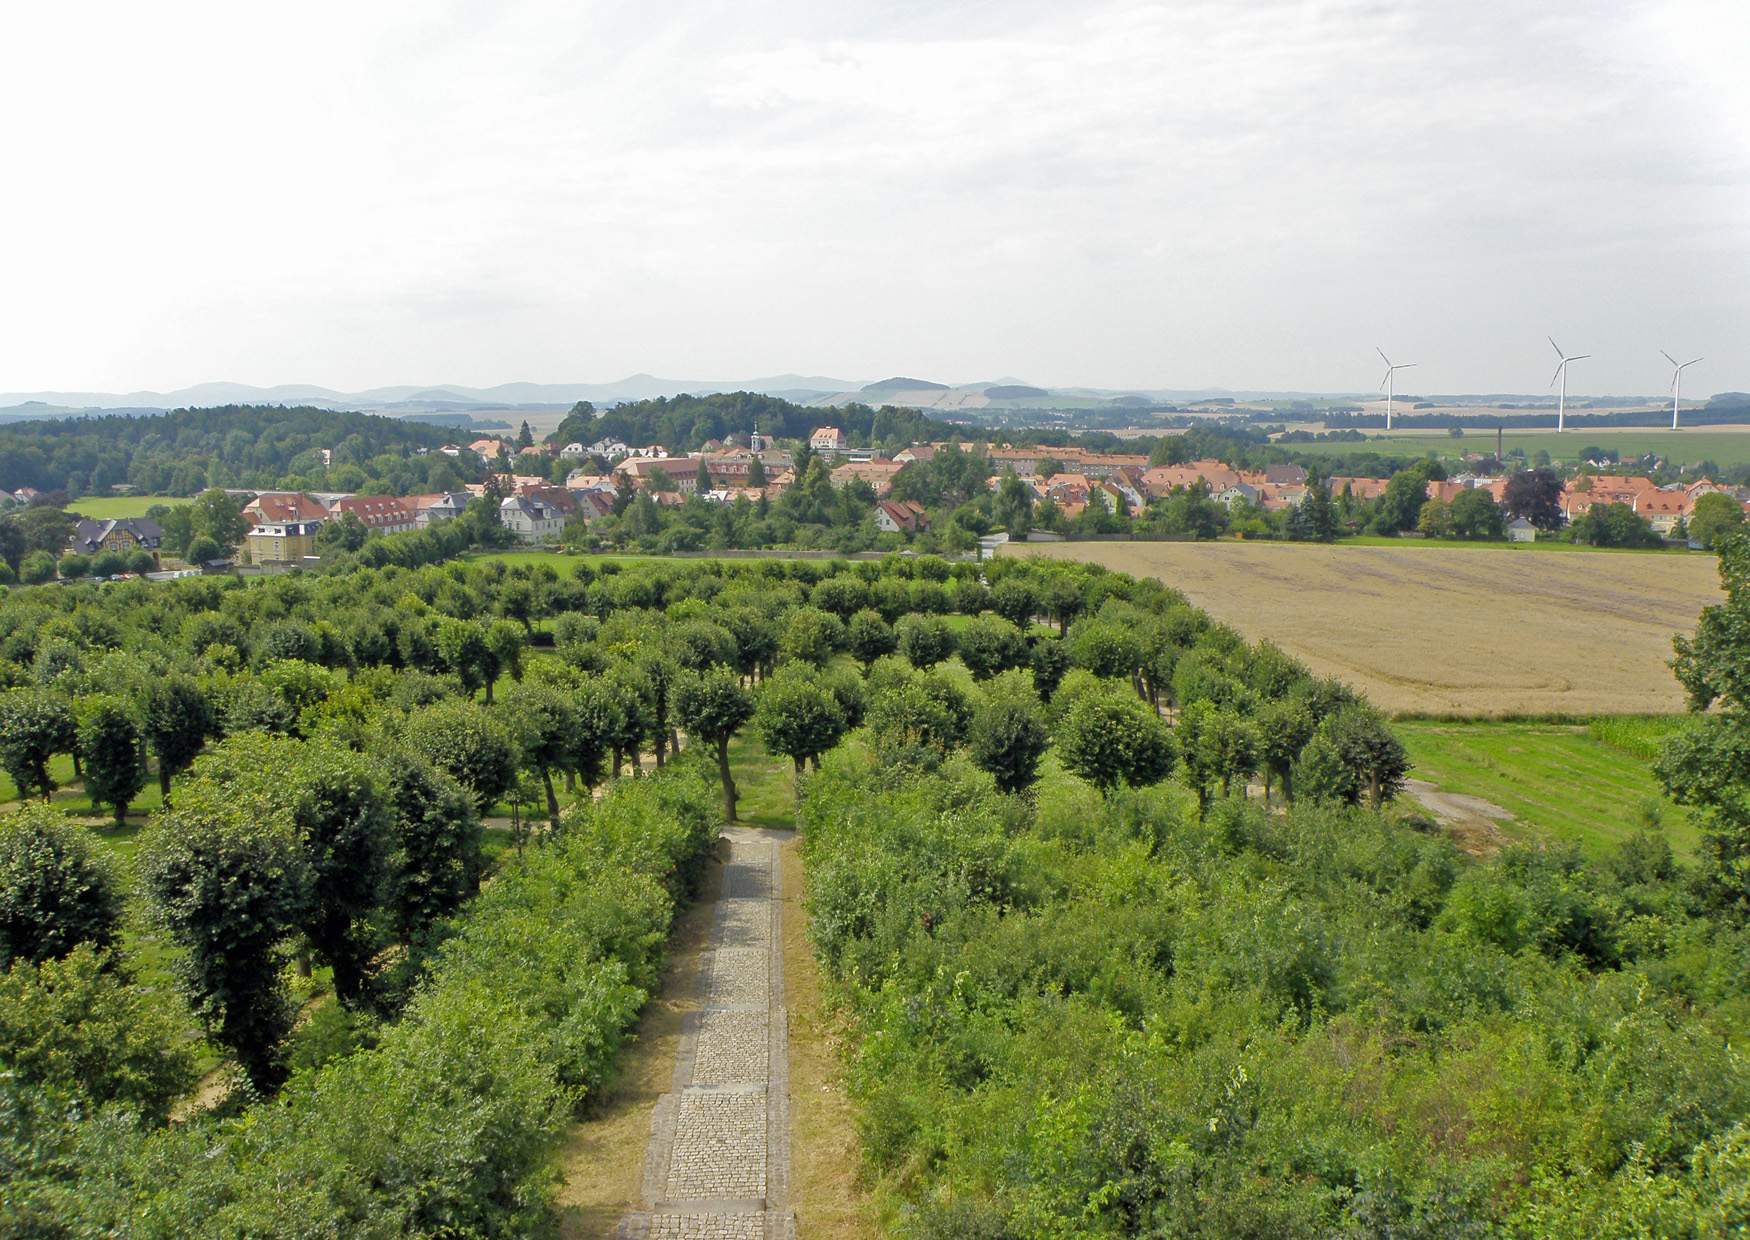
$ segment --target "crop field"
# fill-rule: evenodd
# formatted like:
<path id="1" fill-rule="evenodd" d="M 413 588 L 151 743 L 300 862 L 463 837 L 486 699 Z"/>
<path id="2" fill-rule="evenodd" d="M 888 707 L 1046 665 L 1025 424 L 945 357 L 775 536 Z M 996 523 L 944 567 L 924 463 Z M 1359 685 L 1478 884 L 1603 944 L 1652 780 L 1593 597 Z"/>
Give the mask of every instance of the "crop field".
<path id="1" fill-rule="evenodd" d="M 1532 723 L 1401 721 L 1393 726 L 1413 760 L 1411 795 L 1473 850 L 1486 852 L 1508 841 L 1573 844 L 1589 855 L 1598 856 L 1642 828 L 1662 832 L 1679 855 L 1692 855 L 1698 836 L 1686 810 L 1667 799 L 1650 769 L 1659 739 L 1682 724 L 1676 716 L 1643 719 L 1606 719 L 1587 726 Z"/>
<path id="2" fill-rule="evenodd" d="M 145 516 L 149 509 L 157 505 L 172 506 L 186 505 L 192 501 L 189 497 L 161 496 L 91 496 L 72 501 L 68 505 L 69 510 L 93 519 L 116 519 Z"/>
<path id="3" fill-rule="evenodd" d="M 1750 426 L 1711 426 L 1677 431 L 1644 428 L 1584 427 L 1558 434 L 1551 430 L 1506 430 L 1503 435 L 1504 450 L 1522 449 L 1530 459 L 1543 450 L 1556 462 L 1576 463 L 1582 450 L 1592 445 L 1616 451 L 1626 458 L 1654 452 L 1679 465 L 1709 460 L 1722 467 L 1750 463 Z M 1370 435 L 1364 442 L 1295 443 L 1282 446 L 1311 454 L 1344 454 L 1367 451 L 1406 456 L 1421 456 L 1431 453 L 1455 459 L 1469 453 L 1492 453 L 1497 438 L 1492 430 L 1472 429 L 1463 438 L 1452 438 L 1446 430 L 1429 430 Z"/>
<path id="4" fill-rule="evenodd" d="M 1363 690 L 1375 704 L 1392 713 L 1467 716 L 1653 714 L 1683 710 L 1684 697 L 1668 666 L 1673 635 L 1693 631 L 1700 608 L 1721 600 L 1713 557 L 1666 555 L 1528 555 L 1504 548 L 1462 549 L 1420 544 L 1391 547 L 1316 546 L 1283 544 L 1110 542 L 1035 544 L 1003 549 L 1005 553 L 1091 561 L 1130 574 L 1156 577 L 1249 638 L 1272 640 L 1322 674 L 1337 676 Z"/>

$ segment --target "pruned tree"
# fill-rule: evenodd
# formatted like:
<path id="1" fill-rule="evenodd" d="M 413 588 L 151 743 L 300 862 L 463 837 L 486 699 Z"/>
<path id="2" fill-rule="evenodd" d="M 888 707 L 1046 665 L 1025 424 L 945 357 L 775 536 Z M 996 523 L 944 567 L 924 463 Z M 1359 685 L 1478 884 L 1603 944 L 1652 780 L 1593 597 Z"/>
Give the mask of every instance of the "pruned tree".
<path id="1" fill-rule="evenodd" d="M 49 759 L 55 754 L 73 752 L 77 742 L 77 726 L 70 703 L 65 697 L 43 688 L 19 688 L 0 695 L 0 762 L 23 796 L 35 793 L 47 801 L 55 788 L 48 770 Z"/>
<path id="2" fill-rule="evenodd" d="M 1106 692 L 1089 694 L 1078 699 L 1060 721 L 1054 738 L 1065 767 L 1105 793 L 1122 783 L 1138 788 L 1161 781 L 1170 774 L 1179 756 L 1172 730 L 1145 704 L 1131 696 Z"/>
<path id="3" fill-rule="evenodd" d="M 112 805 L 116 823 L 124 822 L 129 803 L 147 783 L 147 771 L 144 756 L 144 738 L 126 702 L 116 696 L 103 694 L 81 700 L 78 742 L 84 759 L 85 787 L 94 804 L 107 803 Z"/>
<path id="4" fill-rule="evenodd" d="M 678 720 L 689 735 L 713 746 L 723 793 L 725 822 L 734 822 L 737 817 L 737 793 L 728 758 L 728 747 L 731 739 L 753 716 L 755 705 L 753 695 L 744 687 L 735 672 L 726 666 L 719 666 L 686 675 L 676 685 L 675 704 Z"/>
<path id="5" fill-rule="evenodd" d="M 28 806 L 0 822 L 0 969 L 17 959 L 32 963 L 64 956 L 82 942 L 103 950 L 115 943 L 121 923 L 122 897 L 110 867 L 93 852 L 86 833 L 45 807 Z"/>
<path id="6" fill-rule="evenodd" d="M 144 730 L 148 744 L 157 759 L 160 791 L 168 801 L 174 776 L 187 769 L 215 729 L 216 723 L 211 703 L 197 681 L 188 675 L 173 674 L 155 680 L 146 693 Z"/>

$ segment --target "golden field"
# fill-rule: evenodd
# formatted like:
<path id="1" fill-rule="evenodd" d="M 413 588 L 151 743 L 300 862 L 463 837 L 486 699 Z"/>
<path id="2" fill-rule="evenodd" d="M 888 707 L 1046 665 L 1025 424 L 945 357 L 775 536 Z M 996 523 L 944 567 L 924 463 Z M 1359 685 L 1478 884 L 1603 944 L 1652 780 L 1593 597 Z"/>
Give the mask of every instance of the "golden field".
<path id="1" fill-rule="evenodd" d="M 1543 553 L 1520 548 L 1329 546 L 1237 542 L 1195 543 L 1110 542 L 1014 545 L 1002 553 L 1088 561 L 1134 575 L 1156 577 L 1251 639 L 1270 639 L 1319 672 L 1349 681 L 1388 713 L 1473 715 L 1651 713 L 1684 709 L 1684 697 L 1669 668 L 1672 636 L 1693 630 L 1701 608 L 1722 598 L 1713 556 L 1676 554 Z"/>

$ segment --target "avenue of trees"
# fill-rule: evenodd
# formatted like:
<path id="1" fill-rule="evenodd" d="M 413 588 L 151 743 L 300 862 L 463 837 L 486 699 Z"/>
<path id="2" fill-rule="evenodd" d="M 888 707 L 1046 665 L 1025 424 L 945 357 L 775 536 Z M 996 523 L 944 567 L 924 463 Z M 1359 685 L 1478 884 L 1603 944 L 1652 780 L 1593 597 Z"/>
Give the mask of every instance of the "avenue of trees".
<path id="1" fill-rule="evenodd" d="M 1528 848 L 1476 863 L 1396 802 L 1409 762 L 1386 719 L 1350 690 L 1215 622 L 1166 585 L 1067 562 L 938 560 L 504 564 L 366 562 L 375 539 L 330 574 L 15 589 L 0 598 L 0 763 L 26 803 L 0 822 L 0 1235 L 521 1235 L 552 1227 L 553 1162 L 563 1128 L 611 1072 L 617 1048 L 657 980 L 666 932 L 738 802 L 737 767 L 751 747 L 783 761 L 805 835 L 813 943 L 850 1023 L 849 1078 L 871 1173 L 910 1235 L 1731 1235 L 1750 1184 L 1750 1078 L 1734 1050 L 1746 1023 L 1747 863 L 1737 588 L 1750 567 L 1723 537 L 1729 597 L 1679 649 L 1679 671 L 1704 717 L 1661 765 L 1674 793 L 1707 813 L 1708 848 L 1691 864 L 1647 834 L 1600 861 Z M 66 818 L 55 795 L 73 765 L 85 793 L 141 831 L 126 854 Z M 225 1102 L 187 1114 L 203 1055 L 236 1080 Z"/>

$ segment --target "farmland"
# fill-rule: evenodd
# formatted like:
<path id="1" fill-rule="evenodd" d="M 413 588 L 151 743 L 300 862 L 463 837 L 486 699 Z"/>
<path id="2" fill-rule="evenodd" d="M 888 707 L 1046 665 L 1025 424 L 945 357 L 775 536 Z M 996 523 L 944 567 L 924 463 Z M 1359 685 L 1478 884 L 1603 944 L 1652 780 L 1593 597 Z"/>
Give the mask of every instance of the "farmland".
<path id="1" fill-rule="evenodd" d="M 1581 427 L 1558 434 L 1552 430 L 1504 430 L 1502 437 L 1504 451 L 1523 450 L 1528 459 L 1546 451 L 1555 463 L 1577 464 L 1582 450 L 1592 445 L 1612 450 L 1627 458 L 1653 452 L 1679 465 L 1710 461 L 1722 467 L 1750 464 L 1750 427 L 1710 427 L 1674 431 L 1643 428 Z M 1427 430 L 1371 435 L 1364 441 L 1289 444 L 1296 453 L 1344 455 L 1360 451 L 1419 457 L 1430 453 L 1455 460 L 1468 453 L 1493 453 L 1497 440 L 1493 431 L 1473 428 L 1462 438 L 1453 438 L 1446 430 Z"/>
<path id="2" fill-rule="evenodd" d="M 1668 667 L 1673 635 L 1692 630 L 1700 608 L 1720 600 L 1716 563 L 1711 557 L 1650 555 L 1540 556 L 1503 549 L 1456 549 L 1432 546 L 1338 547 L 1270 544 L 1117 542 L 1040 544 L 1008 549 L 1006 553 L 1088 561 L 1131 574 L 1157 577 L 1253 640 L 1270 639 L 1316 670 L 1349 681 L 1389 713 L 1490 717 L 1557 713 L 1573 715 L 1659 713 L 1683 709 L 1683 696 Z"/>

